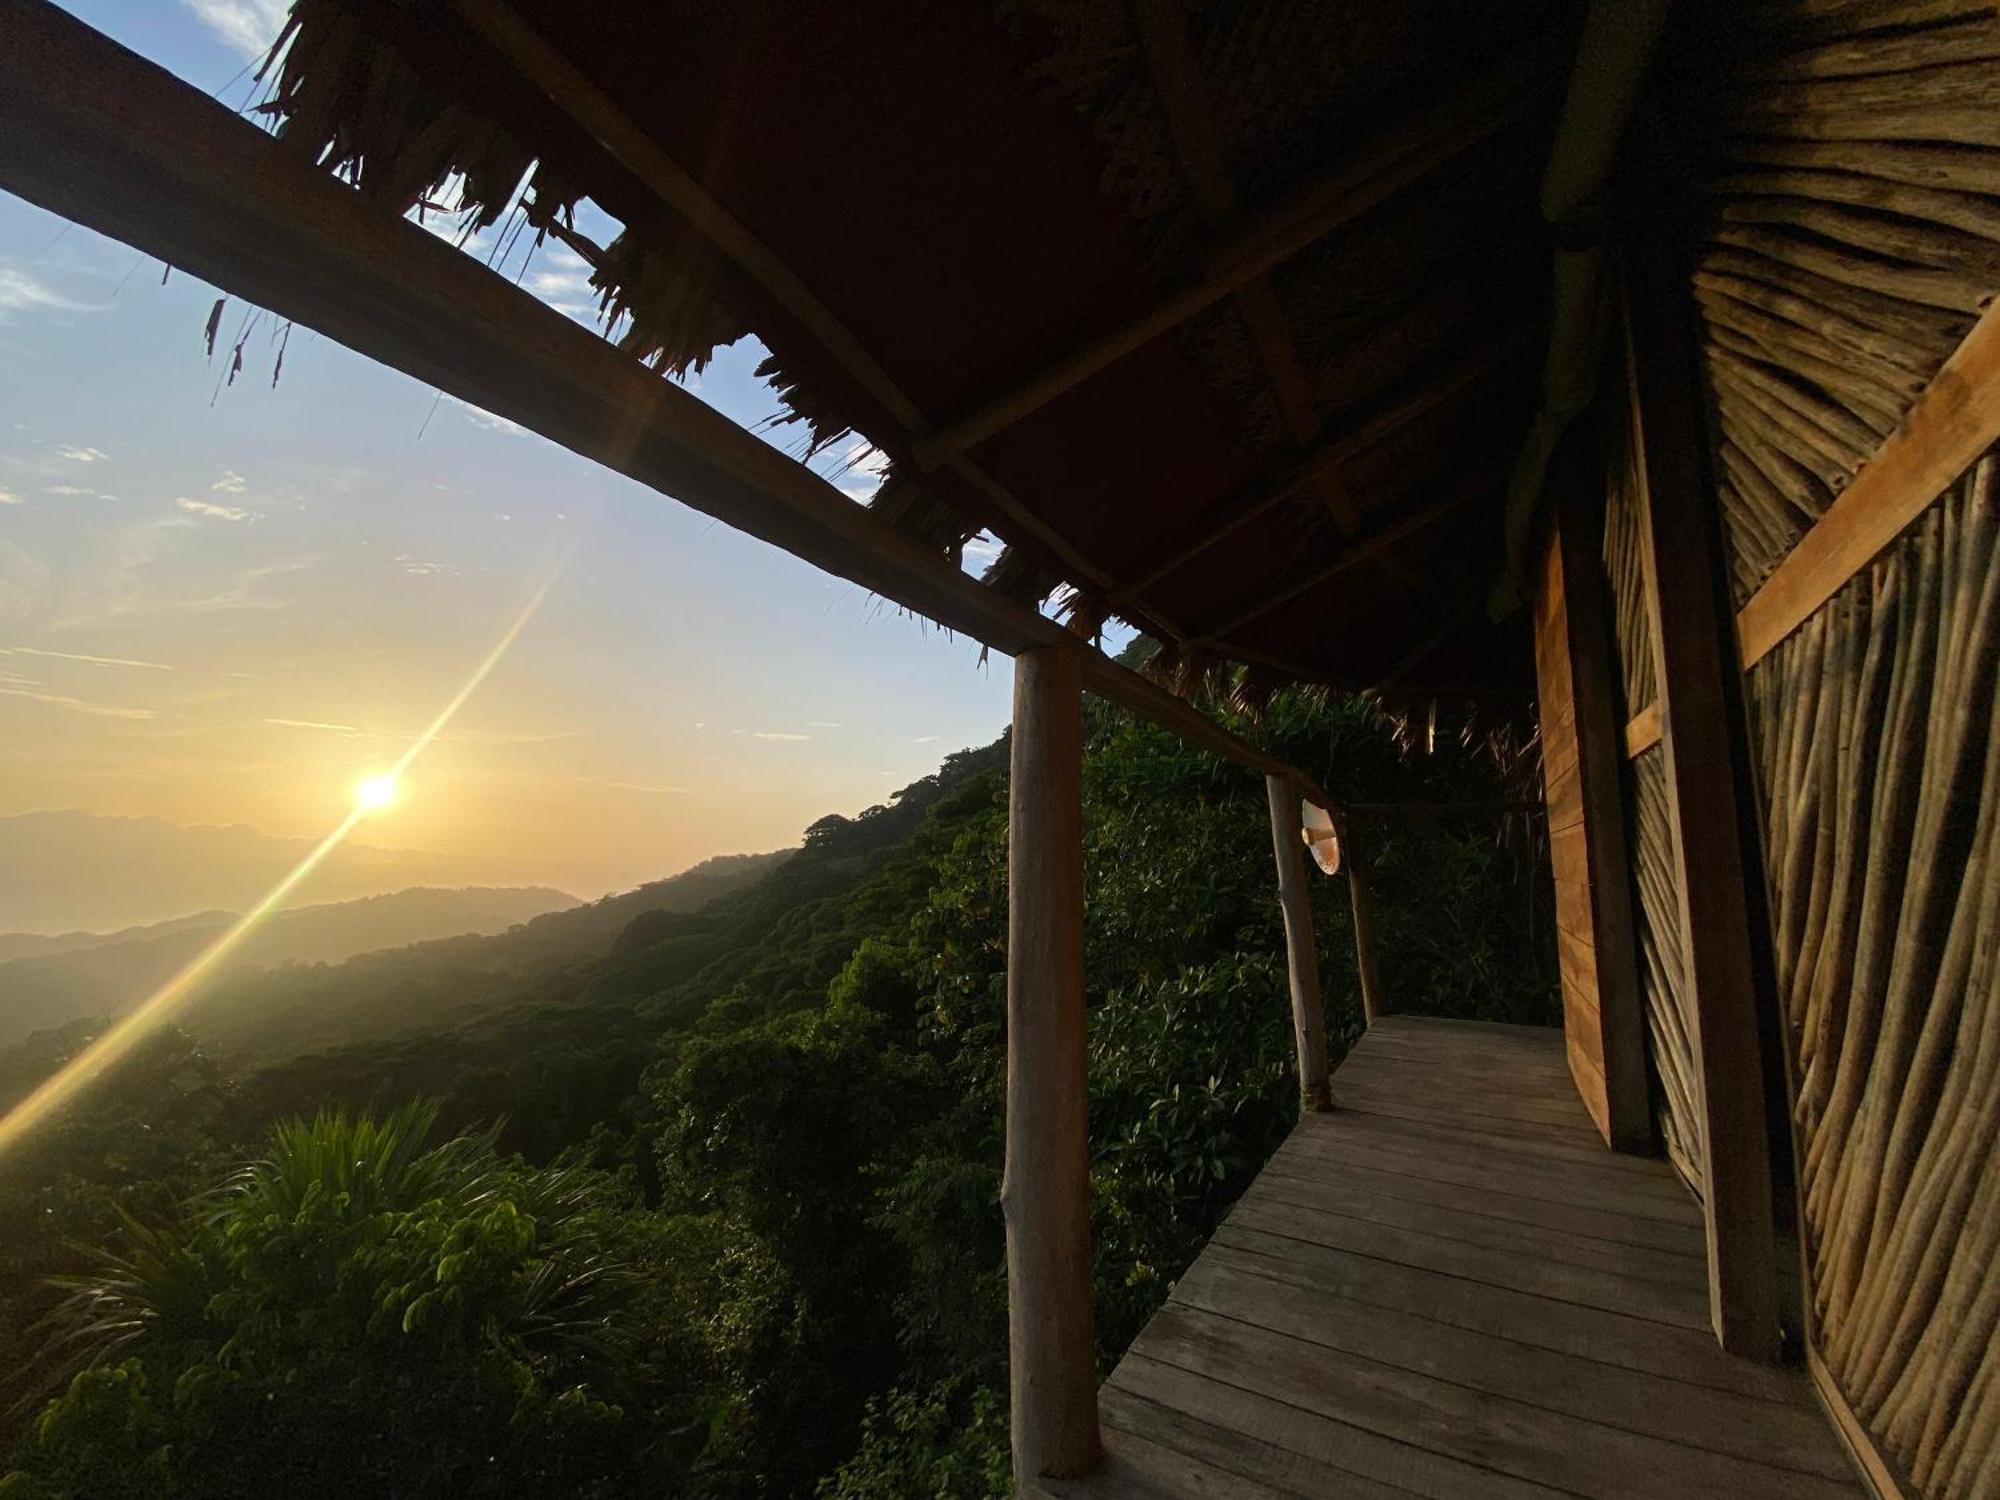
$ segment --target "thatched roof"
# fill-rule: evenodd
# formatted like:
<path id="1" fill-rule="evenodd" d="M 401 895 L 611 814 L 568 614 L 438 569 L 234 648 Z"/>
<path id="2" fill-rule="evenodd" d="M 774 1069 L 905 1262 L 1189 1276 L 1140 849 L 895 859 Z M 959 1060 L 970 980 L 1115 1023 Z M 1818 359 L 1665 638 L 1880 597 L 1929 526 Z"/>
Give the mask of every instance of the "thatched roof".
<path id="1" fill-rule="evenodd" d="M 1503 489 L 1538 395 L 1551 245 L 1535 199 L 1579 16 L 1574 5 L 1287 0 L 1236 5 L 1150 0 L 612 4 L 556 0 L 301 0 L 271 83 L 283 137 L 401 208 L 435 199 L 461 173 L 463 201 L 491 222 L 517 200 L 534 230 L 559 235 L 590 261 L 620 340 L 662 369 L 685 369 L 748 331 L 767 344 L 781 397 L 818 443 L 858 432 L 893 460 L 876 506 L 941 554 L 986 528 L 1008 544 L 989 581 L 1023 598 L 1059 597 L 1090 620 L 1119 615 L 1164 641 L 1167 663 L 1244 662 L 1301 680 L 1459 689 L 1520 685 L 1528 673 L 1521 622 L 1492 627 L 1479 607 L 1500 565 Z M 604 140 L 606 116 L 642 138 L 769 254 L 749 269 L 670 205 L 658 179 Z M 1122 328 L 1175 301 L 1188 313 L 1073 383 L 994 405 Z M 528 31 L 573 79 L 556 97 L 495 42 L 493 15 Z M 774 287 L 773 265 L 852 339 L 838 349 Z M 610 245 L 576 234 L 569 210 L 586 197 L 627 227 Z"/>

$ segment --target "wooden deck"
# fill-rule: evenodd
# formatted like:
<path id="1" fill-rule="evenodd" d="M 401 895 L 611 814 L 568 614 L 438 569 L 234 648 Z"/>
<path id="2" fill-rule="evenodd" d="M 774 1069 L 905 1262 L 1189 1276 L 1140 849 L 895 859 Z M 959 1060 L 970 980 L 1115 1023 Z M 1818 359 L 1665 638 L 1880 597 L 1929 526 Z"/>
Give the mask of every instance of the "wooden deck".
<path id="1" fill-rule="evenodd" d="M 1726 1357 L 1710 1336 L 1699 1208 L 1664 1163 L 1616 1156 L 1602 1147 L 1569 1080 L 1559 1031 L 1394 1017 L 1377 1023 L 1333 1077 L 1337 1113 L 1304 1117 L 1101 1390 L 1107 1464 L 1087 1480 L 1044 1483 L 1045 1494 L 1079 1500 L 1143 1497 L 1625 1497 L 1854 1497 L 1864 1493 L 1801 1378 Z"/>

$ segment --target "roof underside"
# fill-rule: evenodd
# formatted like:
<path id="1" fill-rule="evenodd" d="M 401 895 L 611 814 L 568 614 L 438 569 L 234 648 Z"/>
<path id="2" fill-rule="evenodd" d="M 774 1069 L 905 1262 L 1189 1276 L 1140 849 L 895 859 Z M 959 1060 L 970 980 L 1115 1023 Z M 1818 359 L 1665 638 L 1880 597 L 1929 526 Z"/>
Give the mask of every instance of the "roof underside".
<path id="1" fill-rule="evenodd" d="M 1550 254 L 1535 198 L 1578 14 L 1571 6 L 1290 0 L 1226 6 L 1163 0 L 997 5 L 971 0 L 655 5 L 516 0 L 507 8 L 580 75 L 582 91 L 550 97 L 474 28 L 492 4 L 303 0 L 273 98 L 286 137 L 402 207 L 433 196 L 462 171 L 466 201 L 497 217 L 528 174 L 523 212 L 586 256 L 627 347 L 667 369 L 699 364 L 716 345 L 754 331 L 772 351 L 776 384 L 817 443 L 858 432 L 893 460 L 876 507 L 942 553 L 987 528 L 1008 544 L 988 581 L 1024 599 L 1057 595 L 1089 620 L 1120 615 L 1167 643 L 1170 663 L 1246 662 L 1266 677 L 1454 691 L 1517 687 L 1528 671 L 1521 622 L 1491 627 L 1477 606 L 1500 566 L 1502 491 L 1538 393 Z M 603 109 L 638 131 L 737 221 L 879 367 L 891 399 L 773 296 L 770 279 L 720 251 L 602 138 Z M 965 421 L 1191 287 L 1214 292 L 1206 305 L 1074 383 L 1050 382 L 1008 421 Z M 567 217 L 587 197 L 627 227 L 611 246 L 583 241 Z M 1281 255 L 1244 253 L 1309 208 L 1329 227 Z"/>

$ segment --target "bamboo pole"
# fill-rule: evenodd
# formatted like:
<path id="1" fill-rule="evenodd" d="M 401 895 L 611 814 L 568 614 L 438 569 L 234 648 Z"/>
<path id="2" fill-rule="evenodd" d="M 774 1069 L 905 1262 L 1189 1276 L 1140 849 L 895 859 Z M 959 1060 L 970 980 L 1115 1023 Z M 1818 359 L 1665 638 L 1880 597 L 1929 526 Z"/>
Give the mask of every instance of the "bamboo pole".
<path id="1" fill-rule="evenodd" d="M 1301 831 L 1301 797 L 1296 785 L 1288 777 L 1267 776 L 1267 790 L 1277 872 L 1279 897 L 1284 922 L 1302 1112 L 1323 1112 L 1332 1109 L 1323 1009 Z"/>
<path id="2" fill-rule="evenodd" d="M 1016 657 L 1010 793 L 1006 1152 L 1002 1191 L 1008 1276 L 1012 1451 L 1017 1485 L 1027 1490 L 1042 1477 L 1070 1477 L 1091 1471 L 1101 1456 L 1091 1275 L 1085 1010 L 1083 989 L 1082 722 L 1080 656 L 1075 649 L 1052 646 Z"/>

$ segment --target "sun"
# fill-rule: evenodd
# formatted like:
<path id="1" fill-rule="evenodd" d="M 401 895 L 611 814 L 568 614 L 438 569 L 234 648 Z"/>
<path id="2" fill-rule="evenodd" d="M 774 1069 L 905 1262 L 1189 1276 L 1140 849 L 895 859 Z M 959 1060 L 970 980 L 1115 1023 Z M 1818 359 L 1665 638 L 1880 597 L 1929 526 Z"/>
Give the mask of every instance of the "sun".
<path id="1" fill-rule="evenodd" d="M 356 808 L 364 812 L 375 812 L 385 809 L 397 800 L 399 790 L 396 778 L 388 773 L 368 777 L 359 782 L 355 791 Z"/>

